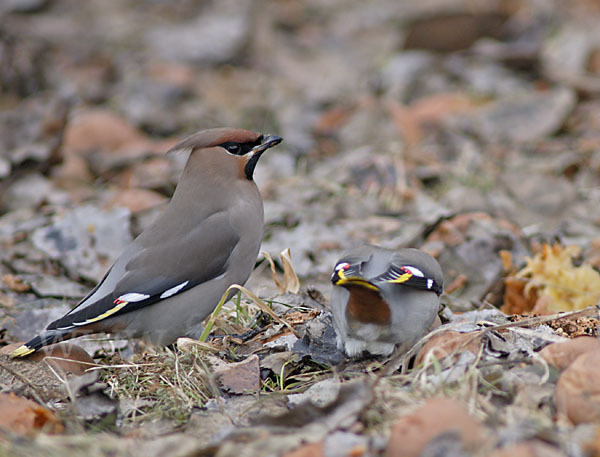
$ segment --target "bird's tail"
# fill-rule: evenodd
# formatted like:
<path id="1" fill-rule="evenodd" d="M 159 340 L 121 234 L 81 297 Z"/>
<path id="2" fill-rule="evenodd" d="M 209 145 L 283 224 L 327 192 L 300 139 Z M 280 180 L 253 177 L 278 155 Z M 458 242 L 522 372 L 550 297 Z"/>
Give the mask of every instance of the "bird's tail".
<path id="1" fill-rule="evenodd" d="M 15 350 L 11 355 L 12 358 L 17 358 L 24 357 L 36 351 L 45 346 L 56 342 L 62 339 L 68 332 L 60 330 L 46 330 Z"/>

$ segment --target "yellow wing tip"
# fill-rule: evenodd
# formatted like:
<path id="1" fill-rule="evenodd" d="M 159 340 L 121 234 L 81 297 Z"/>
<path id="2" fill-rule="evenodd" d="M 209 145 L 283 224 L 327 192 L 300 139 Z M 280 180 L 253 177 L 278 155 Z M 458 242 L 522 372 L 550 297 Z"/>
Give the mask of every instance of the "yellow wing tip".
<path id="1" fill-rule="evenodd" d="M 24 357 L 36 351 L 32 348 L 26 345 L 23 345 L 18 348 L 11 354 L 11 358 L 19 358 Z"/>

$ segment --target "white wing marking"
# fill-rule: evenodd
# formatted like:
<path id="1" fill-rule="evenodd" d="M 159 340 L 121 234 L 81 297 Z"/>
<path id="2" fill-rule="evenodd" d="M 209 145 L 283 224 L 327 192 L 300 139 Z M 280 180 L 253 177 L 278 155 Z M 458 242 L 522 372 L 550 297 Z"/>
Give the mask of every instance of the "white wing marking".
<path id="1" fill-rule="evenodd" d="M 136 302 L 144 300 L 150 297 L 150 295 L 139 293 L 131 292 L 133 293 L 129 293 L 119 296 L 117 300 L 127 302 Z"/>
<path id="2" fill-rule="evenodd" d="M 414 276 L 423 277 L 425 276 L 423 272 L 417 268 L 412 266 L 404 266 L 404 268 L 410 271 Z"/>
<path id="3" fill-rule="evenodd" d="M 189 280 L 182 283 L 167 290 L 160 295 L 160 299 L 164 299 L 169 297 L 177 293 L 189 283 Z"/>

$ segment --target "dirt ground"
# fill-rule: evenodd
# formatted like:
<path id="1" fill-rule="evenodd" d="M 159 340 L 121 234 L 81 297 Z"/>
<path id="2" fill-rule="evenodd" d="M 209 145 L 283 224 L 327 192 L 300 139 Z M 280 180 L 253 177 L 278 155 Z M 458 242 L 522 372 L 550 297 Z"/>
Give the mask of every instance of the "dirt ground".
<path id="1" fill-rule="evenodd" d="M 592 0 L 423 1 L 261 0 L 5 0 L 0 8 L 0 345 L 0 455 L 17 456 L 362 456 L 600 456 L 600 411 L 598 317 L 600 281 L 600 3 Z M 223 125 L 282 135 L 284 142 L 263 155 L 254 175 L 265 204 L 265 237 L 256 268 L 244 290 L 211 318 L 212 332 L 206 341 L 180 339 L 174 347 L 158 348 L 102 336 L 83 338 L 33 359 L 11 360 L 12 344 L 27 340 L 70 309 L 98 282 L 126 245 L 165 209 L 187 157 L 164 152 L 189 133 Z M 444 272 L 442 324 L 406 354 L 350 360 L 337 351 L 328 307 L 332 267 L 346 249 L 366 243 L 392 248 L 418 247 L 437 257 Z M 292 268 L 279 254 L 289 248 Z"/>

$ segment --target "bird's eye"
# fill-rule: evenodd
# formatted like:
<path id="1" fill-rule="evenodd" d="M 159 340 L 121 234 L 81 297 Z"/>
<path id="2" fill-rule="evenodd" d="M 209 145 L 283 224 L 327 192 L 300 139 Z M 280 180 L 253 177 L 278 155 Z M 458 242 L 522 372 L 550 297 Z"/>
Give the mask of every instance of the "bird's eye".
<path id="1" fill-rule="evenodd" d="M 240 145 L 238 144 L 232 143 L 234 144 L 228 144 L 226 147 L 226 148 L 230 153 L 235 154 L 239 153 L 240 149 Z"/>

